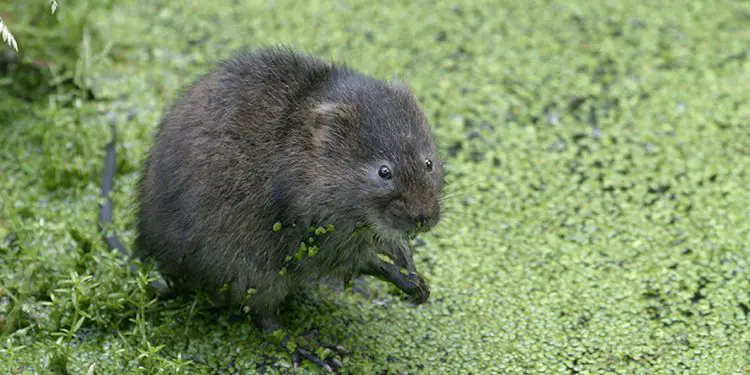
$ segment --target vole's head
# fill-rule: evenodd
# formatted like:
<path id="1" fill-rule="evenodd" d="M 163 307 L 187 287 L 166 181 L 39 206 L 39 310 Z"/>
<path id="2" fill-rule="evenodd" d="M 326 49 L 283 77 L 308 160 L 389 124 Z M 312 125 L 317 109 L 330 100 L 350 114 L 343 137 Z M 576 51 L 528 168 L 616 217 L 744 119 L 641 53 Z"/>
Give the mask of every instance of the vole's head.
<path id="1" fill-rule="evenodd" d="M 335 183 L 330 185 L 333 202 L 345 202 L 350 213 L 372 227 L 383 238 L 399 238 L 430 230 L 440 221 L 442 208 L 442 196 L 444 181 L 444 165 L 429 124 L 419 104 L 406 85 L 397 81 L 390 84 L 363 77 L 350 78 L 337 83 L 330 94 L 337 100 L 324 102 L 317 105 L 315 111 L 323 120 L 313 134 L 314 144 L 335 171 Z"/>

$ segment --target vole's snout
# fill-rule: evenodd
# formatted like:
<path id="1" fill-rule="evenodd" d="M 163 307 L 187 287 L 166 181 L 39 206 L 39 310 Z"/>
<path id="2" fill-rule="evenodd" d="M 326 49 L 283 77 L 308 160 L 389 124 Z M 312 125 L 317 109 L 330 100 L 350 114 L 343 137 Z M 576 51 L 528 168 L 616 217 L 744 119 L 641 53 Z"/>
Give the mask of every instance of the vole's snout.
<path id="1" fill-rule="evenodd" d="M 415 199 L 409 200 L 408 197 L 402 196 L 390 201 L 383 212 L 383 222 L 390 227 L 401 232 L 414 234 L 419 233 L 425 233 L 431 230 L 436 226 L 440 219 L 441 209 L 439 200 L 429 200 L 422 196 L 418 196 L 419 199 Z"/>

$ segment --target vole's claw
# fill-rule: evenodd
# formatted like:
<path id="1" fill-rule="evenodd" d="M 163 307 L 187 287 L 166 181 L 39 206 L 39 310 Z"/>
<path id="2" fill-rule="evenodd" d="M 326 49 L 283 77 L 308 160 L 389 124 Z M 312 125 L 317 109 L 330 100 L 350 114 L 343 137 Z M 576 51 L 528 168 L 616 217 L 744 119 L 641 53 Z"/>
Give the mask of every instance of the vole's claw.
<path id="1" fill-rule="evenodd" d="M 297 354 L 293 360 L 295 367 L 299 367 L 301 363 L 300 358 L 301 357 L 311 362 L 322 369 L 327 372 L 332 373 L 343 367 L 343 363 L 337 358 L 331 358 L 327 362 L 322 359 L 308 350 L 302 347 L 298 347 L 294 350 L 294 354 Z M 327 347 L 327 345 L 322 345 Z"/>
<path id="2" fill-rule="evenodd" d="M 321 346 L 325 347 L 341 355 L 347 355 L 349 354 L 348 350 L 347 350 L 341 345 L 321 344 Z"/>
<path id="3" fill-rule="evenodd" d="M 333 364 L 335 369 L 339 369 L 343 367 L 343 363 L 339 360 L 336 358 L 332 358 L 334 359 L 331 359 L 332 364 Z"/>
<path id="4" fill-rule="evenodd" d="M 415 273 L 409 274 L 409 279 L 414 281 L 414 285 L 407 293 L 411 302 L 418 305 L 421 304 L 426 303 L 429 298 L 430 294 L 430 288 L 429 286 L 422 277 Z"/>
<path id="5" fill-rule="evenodd" d="M 298 346 L 295 351 L 297 353 L 304 358 L 320 367 L 324 370 L 328 372 L 333 373 L 334 371 L 332 367 L 317 356 L 311 353 L 305 349 Z M 295 363 L 296 368 L 300 363 Z"/>

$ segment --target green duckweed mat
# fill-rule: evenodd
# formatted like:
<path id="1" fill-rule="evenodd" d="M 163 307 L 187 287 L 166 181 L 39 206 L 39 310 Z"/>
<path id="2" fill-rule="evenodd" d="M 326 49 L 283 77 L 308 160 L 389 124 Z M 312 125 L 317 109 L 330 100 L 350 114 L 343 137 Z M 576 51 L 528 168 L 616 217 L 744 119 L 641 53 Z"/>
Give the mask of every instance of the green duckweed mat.
<path id="1" fill-rule="evenodd" d="M 128 244 L 132 239 L 134 185 L 157 120 L 181 87 L 237 48 L 283 43 L 341 62 L 381 78 L 404 77 L 417 92 L 435 128 L 449 166 L 446 218 L 435 231 L 422 237 L 415 260 L 433 288 L 429 304 L 411 307 L 381 281 L 366 279 L 357 292 L 316 288 L 283 316 L 295 333 L 317 328 L 321 338 L 348 348 L 343 374 L 750 374 L 750 170 L 750 3 L 741 1 L 640 2 L 636 1 L 422 1 L 377 3 L 368 1 L 218 1 L 212 2 L 123 0 L 106 8 L 93 1 L 85 32 L 97 37 L 85 56 L 85 78 L 95 96 L 78 100 L 27 100 L 3 93 L 0 105 L 0 373 L 25 374 L 285 373 L 292 371 L 290 356 L 270 350 L 250 322 L 208 308 L 201 299 L 153 303 L 145 292 L 146 275 L 131 274 L 124 263 L 100 241 L 96 226 L 99 181 L 110 123 L 119 127 L 118 172 L 114 197 L 117 230 Z M 74 5 L 61 2 L 56 14 L 63 26 Z M 298 373 L 318 373 L 317 368 L 306 362 Z"/>

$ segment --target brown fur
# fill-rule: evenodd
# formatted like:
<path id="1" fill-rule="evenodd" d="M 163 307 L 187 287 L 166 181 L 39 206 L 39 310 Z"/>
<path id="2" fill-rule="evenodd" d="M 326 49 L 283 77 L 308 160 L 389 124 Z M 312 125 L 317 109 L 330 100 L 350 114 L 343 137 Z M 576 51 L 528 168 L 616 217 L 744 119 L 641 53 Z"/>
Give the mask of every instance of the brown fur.
<path id="1" fill-rule="evenodd" d="M 165 278 L 178 288 L 206 291 L 221 303 L 249 305 L 260 327 L 277 328 L 278 306 L 290 293 L 321 277 L 347 279 L 364 272 L 403 284 L 407 282 L 384 271 L 375 254 L 381 251 L 392 255 L 400 266 L 414 269 L 406 237 L 419 231 L 413 224 L 421 215 L 427 231 L 440 221 L 443 167 L 430 127 L 419 105 L 405 84 L 389 84 L 361 74 L 351 69 L 277 47 L 239 53 L 196 81 L 167 112 L 160 123 L 138 187 L 139 194 L 136 255 L 155 259 Z M 335 230 L 318 239 L 319 253 L 290 262 L 300 245 L 310 237 L 309 227 L 335 224 Z M 393 177 L 387 181 L 377 174 L 382 164 L 389 164 Z M 249 287 L 257 292 L 250 301 L 244 300 Z M 372 230 L 354 235 L 360 226 L 368 227 Z M 272 231 L 275 222 L 283 224 L 279 232 Z M 432 171 L 425 167 L 428 157 L 432 162 Z"/>

